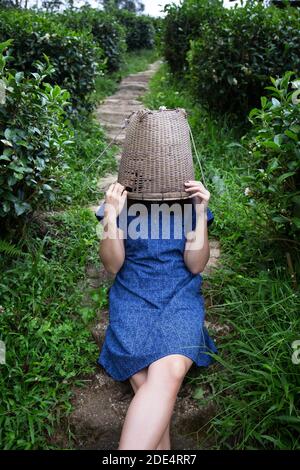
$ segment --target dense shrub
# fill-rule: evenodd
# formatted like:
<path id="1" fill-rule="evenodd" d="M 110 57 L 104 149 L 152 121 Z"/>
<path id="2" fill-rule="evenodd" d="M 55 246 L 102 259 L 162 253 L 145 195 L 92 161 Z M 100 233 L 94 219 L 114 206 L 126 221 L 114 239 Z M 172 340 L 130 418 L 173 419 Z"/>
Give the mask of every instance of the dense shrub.
<path id="1" fill-rule="evenodd" d="M 63 443 L 57 441 L 57 427 L 63 426 L 71 409 L 72 386 L 87 383 L 81 378 L 94 373 L 98 348 L 91 338 L 90 328 L 99 308 L 107 305 L 107 289 L 104 285 L 92 292 L 85 278 L 86 264 L 97 259 L 97 249 L 98 241 L 95 236 L 95 216 L 87 209 L 74 209 L 46 216 L 42 220 L 34 219 L 30 225 L 26 241 L 22 239 L 18 247 L 23 256 L 0 256 L 0 340 L 4 342 L 6 347 L 5 365 L 1 363 L 0 386 L 0 450 L 24 449 L 29 450 L 70 448 L 73 444 L 66 439 Z M 90 293 L 88 307 L 85 299 Z"/>
<path id="2" fill-rule="evenodd" d="M 111 72 L 119 70 L 124 60 L 123 56 L 127 49 L 125 37 L 125 29 L 117 20 L 113 15 L 87 6 L 83 6 L 78 11 L 66 10 L 62 13 L 57 15 L 58 20 L 67 26 L 77 31 L 88 31 L 92 34 L 97 44 L 103 49 L 108 72 Z"/>
<path id="3" fill-rule="evenodd" d="M 232 9 L 225 9 L 220 0 L 206 0 L 200 1 L 186 0 L 179 6 L 172 4 L 165 7 L 167 14 L 164 22 L 162 51 L 173 73 L 189 80 L 190 90 L 195 99 L 212 110 L 235 113 L 240 117 L 245 118 L 252 107 L 259 105 L 260 98 L 269 82 L 269 76 L 282 76 L 286 70 L 293 70 L 298 74 L 300 70 L 300 9 L 290 7 L 279 9 L 273 6 L 266 8 L 260 3 L 248 0 L 244 6 Z"/>
<path id="4" fill-rule="evenodd" d="M 249 174 L 243 178 L 247 186 L 246 194 L 251 197 L 251 201 L 260 200 L 267 203 L 265 210 L 265 216 L 277 236 L 295 239 L 299 237 L 300 227 L 300 88 L 300 79 L 291 80 L 292 72 L 287 72 L 283 77 L 275 79 L 271 78 L 273 85 L 266 87 L 270 92 L 270 97 L 261 97 L 261 109 L 253 108 L 249 114 L 249 119 L 253 125 L 253 131 L 242 139 L 251 156 L 249 163 Z"/>
<path id="5" fill-rule="evenodd" d="M 15 9 L 1 10 L 0 21 L 0 41 L 4 41 L 13 37 L 12 51 L 14 59 L 13 65 L 16 70 L 28 73 L 32 72 L 32 65 L 35 60 L 41 60 L 45 52 L 55 69 L 52 75 L 48 79 L 52 85 L 56 84 L 68 90 L 71 95 L 71 104 L 68 111 L 84 109 L 92 109 L 91 95 L 95 89 L 95 79 L 97 75 L 104 67 L 103 63 L 104 53 L 95 43 L 92 36 L 85 32 L 77 33 L 60 24 L 55 16 L 34 13 L 30 11 L 21 11 Z"/>
<path id="6" fill-rule="evenodd" d="M 258 106 L 264 87 L 268 85 L 270 76 L 277 77 L 284 74 L 286 70 L 293 70 L 298 74 L 300 70 L 300 11 L 294 8 L 279 9 L 275 7 L 264 8 L 261 4 L 253 4 L 249 2 L 242 8 L 237 8 L 228 14 L 225 21 L 218 21 L 212 26 L 206 25 L 201 38 L 191 41 L 191 49 L 188 53 L 189 69 L 192 90 L 199 99 L 211 107 L 223 111 L 232 111 L 242 115 L 249 111 L 252 106 Z"/>
<path id="7" fill-rule="evenodd" d="M 155 31 L 154 40 L 154 47 L 158 52 L 161 55 L 163 55 L 163 47 L 162 49 L 163 40 L 162 33 L 163 35 L 164 18 L 160 17 L 153 17 L 152 19 L 152 23 Z"/>
<path id="8" fill-rule="evenodd" d="M 7 48 L 12 40 L 0 44 L 0 77 L 1 81 L 0 126 L 0 217 L 9 220 L 31 211 L 44 201 L 52 200 L 54 196 L 52 186 L 51 169 L 58 164 L 63 157 L 66 150 L 66 146 L 71 143 L 72 131 L 66 118 L 64 108 L 68 102 L 70 95 L 68 91 L 61 88 L 57 85 L 53 86 L 43 80 L 54 70 L 50 63 L 44 64 L 38 61 L 34 64 L 37 71 L 26 77 L 23 71 L 6 70 L 6 63 L 9 59 L 9 55 L 3 55 L 3 51 Z"/>
<path id="9" fill-rule="evenodd" d="M 144 15 L 136 15 L 135 13 L 124 10 L 116 10 L 115 14 L 118 20 L 124 27 L 126 31 L 126 41 L 128 50 L 135 50 L 143 48 L 148 49 L 154 47 L 155 43 L 155 28 L 151 17 Z"/>
<path id="10" fill-rule="evenodd" d="M 172 72 L 179 76 L 188 70 L 187 53 L 190 48 L 189 40 L 204 36 L 204 29 L 206 24 L 213 25 L 217 22 L 224 21 L 229 10 L 223 8 L 222 1 L 218 0 L 186 0 L 179 6 L 173 4 L 169 4 L 165 6 L 164 10 L 167 14 L 163 23 L 161 51 L 166 59 Z"/>

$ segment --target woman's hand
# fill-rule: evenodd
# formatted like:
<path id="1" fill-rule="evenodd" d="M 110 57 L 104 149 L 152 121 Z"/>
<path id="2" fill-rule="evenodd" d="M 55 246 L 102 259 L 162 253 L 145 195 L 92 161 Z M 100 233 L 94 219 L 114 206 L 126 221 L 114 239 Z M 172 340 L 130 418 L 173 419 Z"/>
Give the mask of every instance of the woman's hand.
<path id="1" fill-rule="evenodd" d="M 210 198 L 210 193 L 204 186 L 200 181 L 188 180 L 190 181 L 185 182 L 185 191 L 190 192 L 192 193 L 195 198 L 195 203 L 198 204 L 203 204 L 205 209 L 207 208 Z"/>
<path id="2" fill-rule="evenodd" d="M 197 274 L 203 271 L 210 257 L 210 249 L 208 241 L 207 224 L 207 211 L 206 211 L 210 197 L 210 193 L 200 181 L 192 181 L 194 180 L 185 182 L 186 191 L 191 193 L 194 197 L 195 202 L 196 222 L 195 230 L 187 233 L 187 239 L 184 252 L 184 261 L 189 270 L 193 273 Z"/>
<path id="3" fill-rule="evenodd" d="M 123 209 L 127 196 L 127 192 L 124 186 L 117 182 L 110 185 L 106 193 L 105 197 L 104 218 L 105 222 L 103 222 L 105 236 L 101 241 L 99 251 L 100 259 L 108 273 L 115 274 L 119 271 L 123 264 L 125 259 L 125 249 L 123 237 L 123 230 L 117 226 L 117 217 Z"/>
<path id="4" fill-rule="evenodd" d="M 108 208 L 109 213 L 111 208 L 113 208 L 116 217 L 120 214 L 124 206 L 126 199 L 127 195 L 127 191 L 126 191 L 124 186 L 117 182 L 111 184 L 108 189 L 105 196 L 105 212 Z"/>

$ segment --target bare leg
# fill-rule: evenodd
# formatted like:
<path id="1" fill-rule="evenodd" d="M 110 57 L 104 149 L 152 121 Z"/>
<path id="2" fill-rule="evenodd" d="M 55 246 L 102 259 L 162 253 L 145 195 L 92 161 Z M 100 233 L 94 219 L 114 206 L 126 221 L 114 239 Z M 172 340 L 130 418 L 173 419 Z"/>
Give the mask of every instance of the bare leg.
<path id="1" fill-rule="evenodd" d="M 140 386 L 146 381 L 147 377 L 148 368 L 145 368 L 135 374 L 131 377 L 130 376 L 129 380 L 133 389 L 134 393 L 136 393 Z M 161 439 L 156 449 L 157 450 L 170 450 L 171 448 L 170 435 L 170 422 L 169 422 L 167 427 L 161 438 Z"/>
<path id="2" fill-rule="evenodd" d="M 118 450 L 126 449 L 143 450 L 152 449 L 156 450 L 171 418 L 177 395 L 185 375 L 193 362 L 190 358 L 179 354 L 171 354 L 161 358 L 149 365 L 148 370 L 147 377 L 144 383 L 140 386 L 131 402 L 126 415 L 119 444 Z"/>

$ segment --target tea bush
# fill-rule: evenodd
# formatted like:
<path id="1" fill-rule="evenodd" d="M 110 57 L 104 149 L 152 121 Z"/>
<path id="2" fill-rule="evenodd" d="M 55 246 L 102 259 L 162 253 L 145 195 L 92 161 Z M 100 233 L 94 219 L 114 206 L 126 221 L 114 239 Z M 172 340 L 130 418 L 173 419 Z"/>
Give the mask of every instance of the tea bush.
<path id="1" fill-rule="evenodd" d="M 193 97 L 208 109 L 218 112 L 234 113 L 241 118 L 245 118 L 252 107 L 259 105 L 261 96 L 269 82 L 269 76 L 277 77 L 282 76 L 288 69 L 300 74 L 300 9 L 289 7 L 282 9 L 271 6 L 266 8 L 260 3 L 248 0 L 244 6 L 232 9 L 224 8 L 220 0 L 205 0 L 198 2 L 187 0 L 179 6 L 166 4 L 165 11 L 167 12 L 162 33 L 162 51 L 172 71 L 179 78 L 184 78 Z"/>
<path id="2" fill-rule="evenodd" d="M 56 15 L 58 20 L 67 27 L 80 32 L 85 31 L 92 33 L 95 41 L 104 52 L 104 59 L 106 66 L 106 71 L 111 72 L 118 71 L 124 61 L 124 54 L 127 50 L 126 39 L 126 33 L 125 29 L 118 21 L 115 16 L 109 13 L 94 9 L 88 6 L 83 6 L 78 11 L 66 10 L 62 13 Z"/>
<path id="3" fill-rule="evenodd" d="M 44 200 L 52 200 L 55 195 L 52 189 L 51 169 L 61 163 L 68 146 L 72 143 L 73 131 L 66 117 L 65 108 L 70 97 L 69 92 L 57 85 L 53 86 L 44 80 L 53 72 L 53 68 L 45 55 L 46 64 L 39 61 L 34 62 L 37 72 L 32 72 L 30 76 L 25 76 L 24 72 L 5 68 L 10 56 L 3 52 L 11 45 L 12 39 L 0 44 L 0 81 L 1 91 L 0 116 L 0 217 L 8 220 L 29 212 L 35 208 Z"/>
<path id="4" fill-rule="evenodd" d="M 271 76 L 272 86 L 264 87 L 271 92 L 268 96 L 261 97 L 261 109 L 253 108 L 249 114 L 249 119 L 253 126 L 253 130 L 241 139 L 248 150 L 251 157 L 249 161 L 249 173 L 244 177 L 244 181 L 247 186 L 246 194 L 254 200 L 261 200 L 267 202 L 265 217 L 267 218 L 276 235 L 285 238 L 299 238 L 300 224 L 300 111 L 300 78 L 291 79 L 293 72 L 289 71 L 282 77 L 276 79 Z"/>
<path id="5" fill-rule="evenodd" d="M 116 10 L 115 13 L 117 19 L 124 27 L 126 31 L 126 42 L 128 50 L 147 49 L 153 48 L 155 44 L 155 28 L 151 17 L 144 15 L 140 15 L 138 16 L 134 13 L 129 11 L 123 10 Z"/>
<path id="6" fill-rule="evenodd" d="M 11 38 L 14 40 L 12 45 L 13 65 L 16 70 L 22 71 L 26 74 L 31 74 L 33 61 L 43 59 L 43 52 L 48 56 L 55 69 L 48 81 L 53 85 L 58 85 L 69 90 L 71 101 L 67 109 L 68 113 L 77 112 L 84 109 L 91 110 L 93 107 L 91 97 L 95 90 L 95 79 L 100 72 L 105 69 L 104 52 L 95 42 L 91 34 L 84 32 L 79 33 L 71 30 L 58 22 L 55 15 L 47 15 L 30 11 L 22 11 L 15 9 L 1 10 L 0 21 L 0 42 Z"/>
<path id="7" fill-rule="evenodd" d="M 288 69 L 300 74 L 300 11 L 295 8 L 279 9 L 275 7 L 266 8 L 262 5 L 249 2 L 244 7 L 235 9 L 226 15 L 226 20 L 217 20 L 213 25 L 206 23 L 203 28 L 201 37 L 193 39 L 190 43 L 190 49 L 187 55 L 189 66 L 188 76 L 193 94 L 197 98 L 204 104 L 216 110 L 224 112 L 234 112 L 238 115 L 246 115 L 252 107 L 258 105 L 265 86 L 269 85 L 269 76 L 277 77 L 283 75 Z"/>
<path id="8" fill-rule="evenodd" d="M 179 77 L 183 75 L 188 69 L 187 53 L 190 48 L 190 40 L 196 38 L 203 37 L 205 25 L 208 24 L 212 26 L 219 22 L 224 21 L 228 13 L 227 9 L 223 8 L 223 3 L 219 0 L 203 0 L 199 1 L 191 0 L 185 0 L 181 5 L 169 4 L 164 7 L 166 14 L 162 27 L 162 39 L 161 50 L 169 65 L 171 71 Z"/>

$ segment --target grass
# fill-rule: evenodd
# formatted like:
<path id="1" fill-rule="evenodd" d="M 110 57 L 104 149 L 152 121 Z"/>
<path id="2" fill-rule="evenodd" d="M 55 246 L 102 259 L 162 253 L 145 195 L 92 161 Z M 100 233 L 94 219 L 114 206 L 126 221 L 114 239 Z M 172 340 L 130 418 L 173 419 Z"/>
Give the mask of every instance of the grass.
<path id="1" fill-rule="evenodd" d="M 209 398 L 218 408 L 218 412 L 209 423 L 208 434 L 216 436 L 215 449 L 299 449 L 299 393 L 300 389 L 299 370 L 292 360 L 292 342 L 298 339 L 299 323 L 299 296 L 292 288 L 285 270 L 274 267 L 274 271 L 262 271 L 252 278 L 240 274 L 230 277 L 226 276 L 226 270 L 218 272 L 214 280 L 214 297 L 220 299 L 220 303 L 216 302 L 209 313 L 221 323 L 229 324 L 231 332 L 223 337 L 219 345 L 220 355 L 218 360 L 220 367 L 214 378 L 214 391 Z M 196 386 L 201 388 L 203 381 L 200 376 Z M 200 407 L 205 403 L 199 400 Z M 218 287 L 218 281 L 222 287 Z"/>
<path id="2" fill-rule="evenodd" d="M 213 303 L 207 310 L 207 319 L 229 327 L 230 333 L 218 336 L 216 342 L 219 352 L 214 366 L 203 371 L 193 382 L 195 386 L 195 399 L 199 401 L 199 406 L 205 406 L 213 402 L 217 409 L 216 413 L 199 431 L 206 430 L 206 438 L 201 443 L 201 447 L 205 447 L 207 442 L 211 449 L 300 449 L 299 433 L 300 427 L 300 365 L 293 362 L 293 341 L 300 340 L 299 297 L 299 288 L 294 289 L 286 261 L 286 253 L 279 241 L 271 240 L 269 222 L 265 216 L 265 206 L 245 196 L 242 178 L 249 171 L 248 156 L 241 148 L 232 146 L 249 130 L 238 125 L 233 125 L 230 116 L 213 116 L 192 101 L 185 83 L 176 81 L 165 63 L 150 81 L 150 92 L 142 99 L 146 107 L 157 108 L 164 104 L 167 108 L 184 107 L 188 112 L 188 117 L 201 159 L 207 188 L 211 192 L 210 207 L 216 217 L 210 228 L 209 238 L 219 238 L 221 246 L 221 266 L 211 275 L 210 280 L 203 293 L 213 299 Z M 299 254 L 290 247 L 295 271 L 298 276 L 300 264 Z M 195 158 L 196 179 L 202 180 L 200 169 Z M 211 393 L 206 397 L 203 388 L 205 383 L 209 385 Z"/>
<path id="3" fill-rule="evenodd" d="M 6 343 L 6 364 L 1 365 L 0 387 L 1 391 L 0 434 L 1 449 L 27 449 L 48 448 L 47 437 L 62 416 L 70 410 L 71 384 L 78 382 L 79 377 L 94 370 L 98 351 L 95 343 L 91 341 L 90 324 L 100 312 L 100 308 L 107 303 L 107 294 L 105 286 L 91 292 L 85 278 L 85 266 L 88 261 L 95 260 L 97 251 L 94 217 L 87 209 L 70 209 L 57 215 L 33 222 L 22 244 L 26 255 L 21 259 L 15 256 L 2 258 L 0 267 L 5 276 L 1 277 L 0 286 L 2 311 L 0 317 L 1 338 Z M 84 297 L 89 291 L 92 296 L 90 305 L 85 304 Z"/>
<path id="4" fill-rule="evenodd" d="M 97 181 L 108 172 L 114 172 L 117 168 L 117 163 L 115 157 L 118 150 L 117 146 L 113 145 L 105 149 L 109 143 L 105 139 L 105 131 L 94 118 L 91 114 L 82 120 L 74 123 L 75 137 L 75 144 L 68 156 L 64 161 L 64 165 L 56 169 L 54 176 L 59 182 L 59 196 L 54 202 L 49 204 L 48 208 L 52 210 L 69 207 L 76 205 L 80 207 L 95 204 L 97 204 L 101 196 L 97 188 Z"/>

